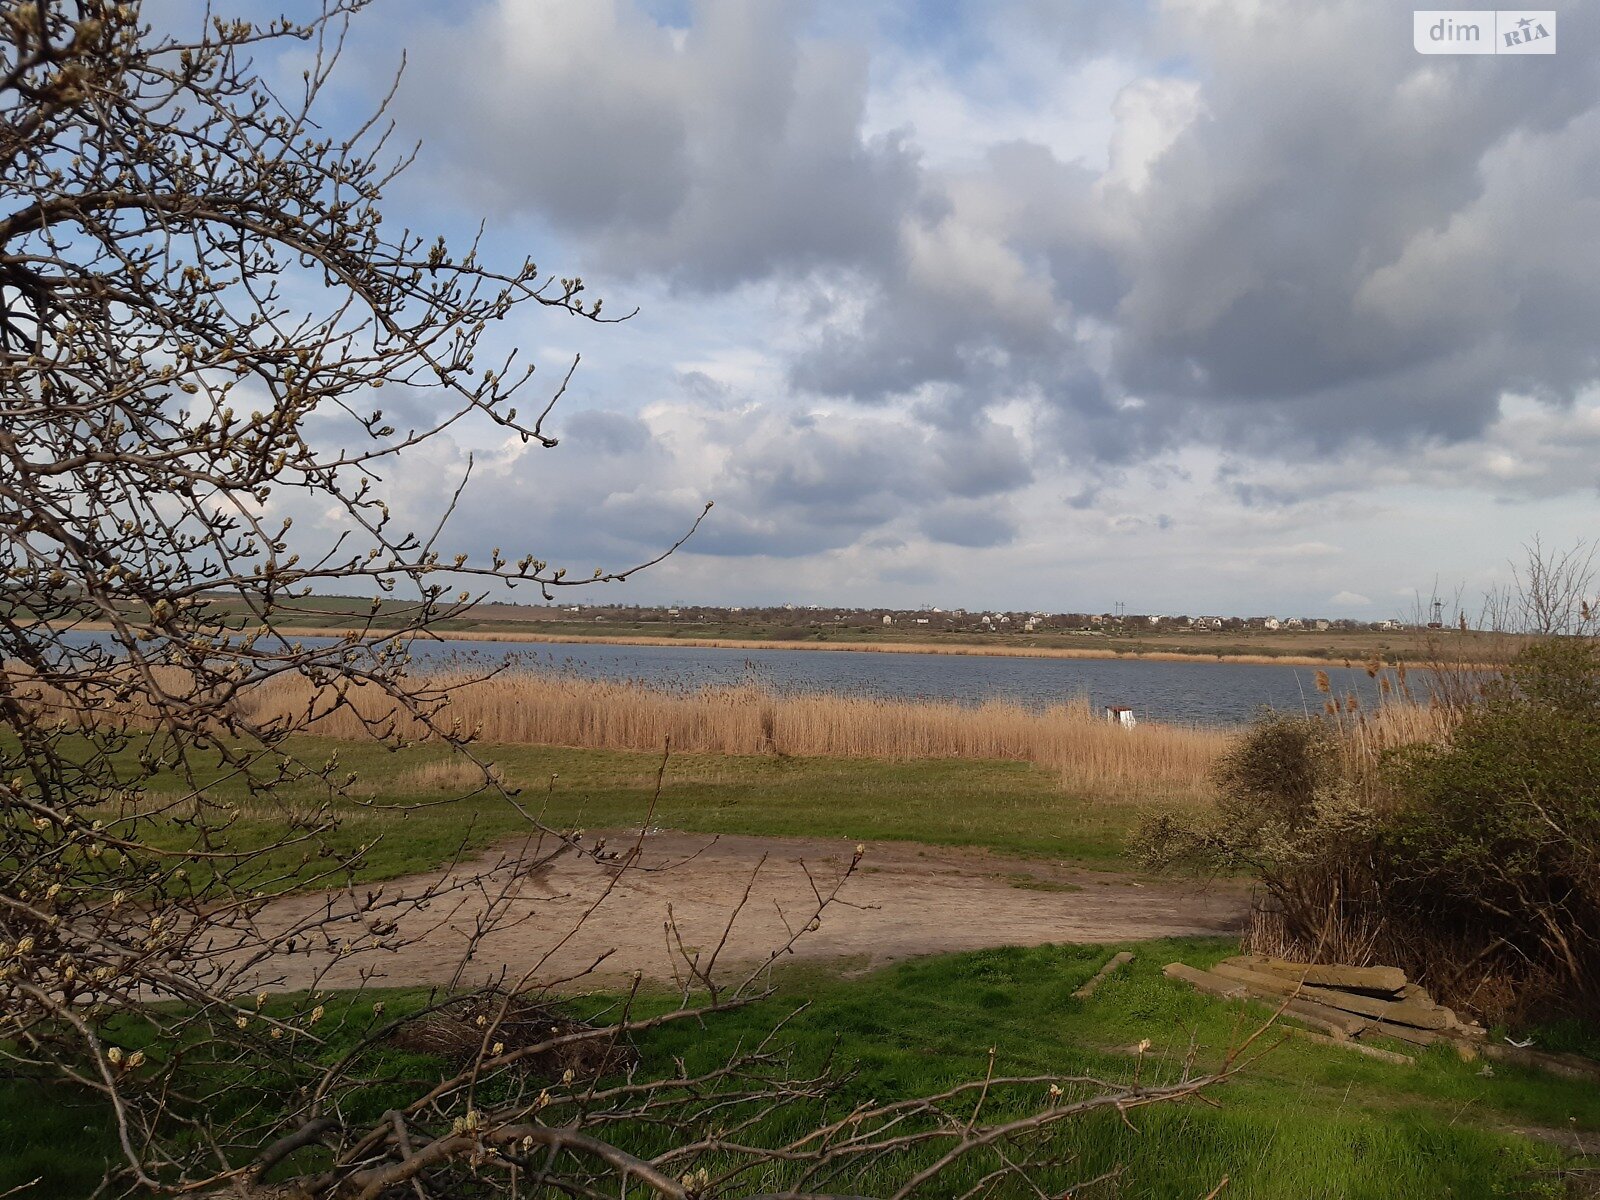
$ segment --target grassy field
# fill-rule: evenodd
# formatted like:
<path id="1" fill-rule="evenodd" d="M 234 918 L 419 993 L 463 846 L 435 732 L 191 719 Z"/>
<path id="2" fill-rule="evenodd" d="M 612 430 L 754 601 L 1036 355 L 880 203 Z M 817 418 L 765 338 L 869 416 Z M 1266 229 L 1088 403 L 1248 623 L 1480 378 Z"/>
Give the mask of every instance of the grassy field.
<path id="1" fill-rule="evenodd" d="M 1414 1067 L 1397 1067 L 1293 1039 L 1215 1094 L 1219 1108 L 1193 1103 L 1138 1112 L 1131 1128 L 1110 1117 L 1068 1127 L 1056 1147 L 1070 1162 L 1039 1182 L 1048 1191 L 1121 1167 L 1116 1183 L 1083 1196 L 1201 1199 L 1227 1178 L 1223 1196 L 1258 1199 L 1567 1196 L 1563 1149 L 1513 1132 L 1530 1127 L 1600 1145 L 1600 1094 L 1593 1087 L 1499 1066 L 1488 1073 L 1442 1049 L 1422 1054 Z M 1202 967 L 1235 950 L 1233 942 L 1166 942 L 1131 946 L 1139 960 L 1085 1003 L 1070 995 L 1117 947 L 1002 949 L 919 960 L 854 978 L 851 963 L 789 968 L 779 997 L 697 1029 L 665 1027 L 640 1046 L 649 1063 L 708 1066 L 803 1003 L 786 1030 L 801 1072 L 833 1051 L 855 1072 L 839 1102 L 922 1094 L 983 1073 L 991 1045 L 999 1072 L 1128 1076 L 1130 1044 L 1151 1039 L 1143 1079 L 1171 1078 L 1193 1041 L 1201 1069 L 1214 1064 L 1261 1010 L 1201 997 L 1160 977 L 1159 966 L 1176 958 Z M 656 798 L 659 752 L 501 744 L 481 749 L 536 817 L 553 827 L 599 829 L 652 823 L 694 832 L 929 841 L 1127 869 L 1126 836 L 1144 813 L 1175 802 L 1170 792 L 1069 787 L 1057 767 L 988 758 L 867 758 L 695 752 L 670 755 Z M 421 746 L 394 753 L 356 742 L 304 737 L 295 746 L 311 762 L 334 756 L 357 777 L 348 799 L 292 788 L 270 804 L 249 800 L 235 783 L 209 781 L 208 799 L 235 812 L 234 846 L 264 844 L 281 826 L 284 806 L 303 813 L 329 803 L 344 820 L 330 840 L 345 850 L 366 845 L 359 877 L 376 880 L 422 870 L 520 831 L 523 820 L 497 795 L 457 798 L 473 778 L 440 747 Z M 111 1148 L 98 1116 L 62 1090 L 0 1080 L 0 1193 L 40 1176 L 39 1196 L 88 1196 Z M 438 1064 L 396 1053 L 369 1063 L 374 1112 L 392 1103 L 402 1080 L 434 1077 Z M 357 1026 L 379 997 L 394 1011 L 423 1002 L 417 992 L 329 998 Z M 1593 1031 L 1540 1032 L 1540 1045 L 1596 1050 Z M 957 1196 L 975 1178 L 957 1174 L 929 1194 Z M 850 1182 L 871 1195 L 890 1181 L 868 1175 Z M 580 1012 L 603 1001 L 574 1001 Z"/>
<path id="2" fill-rule="evenodd" d="M 1213 1095 L 1216 1107 L 1196 1103 L 1139 1110 L 1127 1126 L 1112 1116 L 1067 1127 L 1054 1148 L 1072 1160 L 1039 1181 L 1048 1191 L 1120 1166 L 1118 1180 L 1081 1196 L 1199 1200 L 1227 1179 L 1222 1195 L 1253 1200 L 1370 1200 L 1564 1196 L 1561 1149 L 1508 1132 L 1532 1126 L 1600 1143 L 1600 1093 L 1591 1086 L 1499 1067 L 1489 1074 L 1442 1049 L 1425 1052 L 1411 1068 L 1378 1062 L 1290 1039 Z M 806 1002 L 785 1028 L 801 1071 L 837 1048 L 836 1060 L 855 1071 L 836 1104 L 925 1093 L 982 1074 L 992 1045 L 998 1073 L 1086 1073 L 1113 1080 L 1128 1079 L 1133 1064 L 1126 1047 L 1147 1037 L 1152 1043 L 1140 1076 L 1148 1083 L 1173 1077 L 1193 1040 L 1200 1069 L 1210 1067 L 1266 1010 L 1199 996 L 1160 977 L 1160 965 L 1175 959 L 1205 966 L 1233 949 L 1212 940 L 1133 944 L 1138 960 L 1086 1002 L 1069 995 L 1118 947 L 1002 949 L 913 961 L 852 980 L 817 968 L 791 969 L 777 998 L 699 1026 L 658 1029 L 641 1047 L 648 1064 L 663 1066 L 679 1055 L 691 1071 L 711 1065 Z M 30 1084 L 0 1082 L 0 1192 L 43 1175 L 37 1196 L 86 1197 L 112 1148 L 89 1113 L 57 1086 L 46 1097 Z M 368 1063 L 375 1085 L 365 1104 L 376 1113 L 393 1100 L 382 1080 L 427 1077 L 437 1068 L 419 1056 L 390 1054 Z M 957 1172 L 928 1194 L 957 1196 L 972 1179 Z M 375 993 L 342 1011 L 353 1028 L 363 1025 Z M 392 1014 L 422 1002 L 417 992 L 383 995 Z M 868 1176 L 848 1181 L 868 1195 L 881 1190 L 887 1179 Z M 325 1053 L 339 1053 L 337 1035 Z"/>
<path id="3" fill-rule="evenodd" d="M 841 758 L 782 758 L 770 755 L 673 754 L 667 762 L 653 824 L 692 832 L 901 840 L 984 847 L 1004 852 L 1072 859 L 1107 868 L 1126 868 L 1125 838 L 1152 803 L 1065 791 L 1052 773 L 1027 763 L 983 760 L 884 761 Z M 328 842 L 346 851 L 366 844 L 362 879 L 380 880 L 435 867 L 460 849 L 474 850 L 527 829 L 525 820 L 497 794 L 457 798 L 473 777 L 437 747 L 419 747 L 393 753 L 365 745 L 304 738 L 296 750 L 317 763 L 337 752 L 341 766 L 358 774 L 351 799 L 331 799 L 302 785 L 268 803 L 248 800 L 237 783 L 212 783 L 205 791 L 216 802 L 237 805 L 238 819 L 230 838 L 236 846 L 262 844 L 280 829 L 284 807 L 303 814 L 326 801 L 342 822 Z M 662 754 L 524 746 L 503 746 L 485 750 L 509 785 L 526 789 L 519 799 L 539 820 L 559 829 L 637 828 L 651 811 Z M 428 803 L 402 815 L 386 805 Z"/>

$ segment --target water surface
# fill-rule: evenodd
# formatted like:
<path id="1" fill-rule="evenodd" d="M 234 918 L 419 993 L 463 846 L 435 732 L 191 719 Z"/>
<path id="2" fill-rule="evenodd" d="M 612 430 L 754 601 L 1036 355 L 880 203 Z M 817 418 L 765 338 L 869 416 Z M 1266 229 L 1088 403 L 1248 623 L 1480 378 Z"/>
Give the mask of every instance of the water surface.
<path id="1" fill-rule="evenodd" d="M 629 680 L 680 688 L 760 682 L 782 693 L 829 692 L 897 699 L 954 701 L 973 705 L 994 698 L 1041 708 L 1085 695 L 1094 705 L 1120 704 L 1132 707 L 1141 719 L 1226 725 L 1248 720 L 1265 707 L 1292 712 L 1321 712 L 1323 697 L 1316 693 L 1313 667 L 1208 661 L 1178 662 L 1131 659 L 1071 659 L 831 650 L 782 650 L 687 646 L 639 646 L 603 642 L 549 644 L 446 639 L 412 642 L 412 659 L 423 666 L 468 663 L 489 666 L 508 660 L 518 669 L 567 672 L 586 678 Z M 1359 668 L 1327 667 L 1336 692 L 1356 691 L 1366 703 L 1376 699 L 1376 684 Z M 104 639 L 104 634 L 63 634 L 63 640 L 78 643 Z M 329 645 L 329 639 L 303 638 L 305 645 Z"/>

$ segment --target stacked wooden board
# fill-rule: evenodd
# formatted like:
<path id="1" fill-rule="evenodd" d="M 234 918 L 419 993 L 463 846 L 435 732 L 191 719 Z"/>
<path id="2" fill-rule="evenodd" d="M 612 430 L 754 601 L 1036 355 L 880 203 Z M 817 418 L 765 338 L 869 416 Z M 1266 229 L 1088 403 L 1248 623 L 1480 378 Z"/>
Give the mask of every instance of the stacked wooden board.
<path id="1" fill-rule="evenodd" d="M 1520 1044 L 1504 1044 L 1486 1039 L 1484 1028 L 1434 1001 L 1425 989 L 1407 980 L 1403 972 L 1394 967 L 1352 967 L 1330 964 L 1308 964 L 1258 956 L 1236 956 L 1204 971 L 1175 962 L 1162 969 L 1166 977 L 1218 997 L 1252 999 L 1281 1009 L 1283 1018 L 1320 1032 L 1284 1025 L 1294 1035 L 1400 1065 L 1415 1061 L 1408 1056 L 1367 1044 L 1370 1039 L 1388 1037 L 1420 1047 L 1445 1042 L 1466 1060 L 1483 1059 L 1600 1084 L 1600 1062 L 1577 1054 L 1548 1052 Z"/>
<path id="2" fill-rule="evenodd" d="M 1206 972 L 1176 962 L 1164 968 L 1165 977 L 1186 983 L 1209 994 L 1233 998 L 1251 998 L 1282 1007 L 1283 1016 L 1341 1042 L 1383 1036 L 1424 1047 L 1447 1038 L 1466 1051 L 1484 1036 L 1482 1028 L 1461 1019 L 1450 1009 L 1435 1002 L 1425 989 L 1409 981 L 1401 970 L 1391 967 L 1352 967 L 1330 964 L 1308 964 L 1257 956 L 1239 956 L 1225 960 Z"/>

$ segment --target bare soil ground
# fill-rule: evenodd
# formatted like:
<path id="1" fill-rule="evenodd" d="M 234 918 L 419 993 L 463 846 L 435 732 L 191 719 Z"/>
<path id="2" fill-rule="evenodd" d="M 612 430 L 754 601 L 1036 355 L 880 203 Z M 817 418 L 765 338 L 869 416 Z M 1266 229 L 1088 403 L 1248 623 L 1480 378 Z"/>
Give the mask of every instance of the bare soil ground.
<path id="1" fill-rule="evenodd" d="M 611 984 L 640 972 L 646 980 L 670 983 L 685 976 L 685 958 L 717 956 L 719 973 L 758 965 L 803 928 L 849 866 L 856 846 L 840 841 L 658 832 L 639 840 L 637 833 L 604 834 L 608 853 L 641 848 L 630 867 L 571 851 L 534 870 L 514 846 L 457 869 L 456 879 L 483 872 L 486 882 L 437 897 L 401 921 L 396 951 L 363 952 L 370 920 L 355 910 L 376 888 L 289 897 L 270 905 L 262 921 L 283 929 L 327 908 L 350 917 L 327 927 L 327 939 L 274 962 L 272 977 L 259 983 L 289 988 L 354 986 L 365 977 L 381 987 L 450 984 L 475 930 L 493 914 L 500 927 L 482 939 L 460 982 L 576 977 L 594 967 L 575 987 Z M 872 844 L 815 929 L 794 943 L 794 958 L 844 961 L 863 970 L 912 956 L 1004 945 L 1127 941 L 1159 937 L 1228 934 L 1239 929 L 1247 903 L 1238 885 L 1191 885 L 1092 871 L 1038 859 L 1011 858 L 981 850 L 888 842 Z M 450 874 L 434 873 L 381 885 L 385 899 L 450 883 Z M 341 940 L 353 941 L 358 950 L 338 955 Z"/>

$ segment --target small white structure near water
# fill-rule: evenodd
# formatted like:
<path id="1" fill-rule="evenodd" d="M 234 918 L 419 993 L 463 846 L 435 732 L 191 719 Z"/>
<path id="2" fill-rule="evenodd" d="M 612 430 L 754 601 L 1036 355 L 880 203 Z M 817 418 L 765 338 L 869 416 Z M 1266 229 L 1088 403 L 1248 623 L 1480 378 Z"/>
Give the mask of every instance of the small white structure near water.
<path id="1" fill-rule="evenodd" d="M 1104 715 L 1107 721 L 1129 729 L 1135 728 L 1137 721 L 1133 709 L 1127 706 L 1115 705 L 1105 705 L 1103 711 Z"/>

